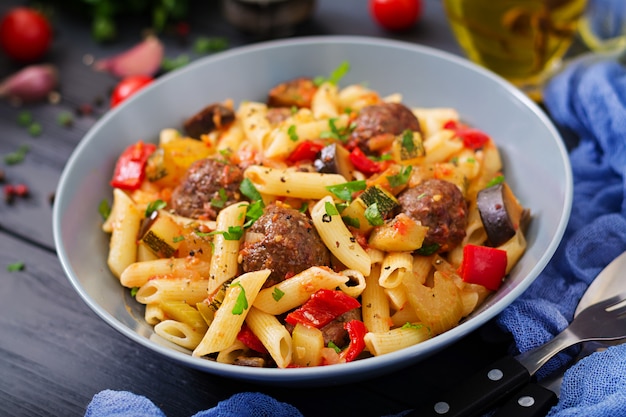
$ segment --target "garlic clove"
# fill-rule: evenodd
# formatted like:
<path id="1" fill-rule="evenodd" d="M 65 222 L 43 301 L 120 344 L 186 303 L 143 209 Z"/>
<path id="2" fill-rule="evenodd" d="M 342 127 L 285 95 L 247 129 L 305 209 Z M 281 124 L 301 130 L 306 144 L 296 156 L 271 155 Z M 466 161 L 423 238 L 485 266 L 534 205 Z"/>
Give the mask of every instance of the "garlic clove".
<path id="1" fill-rule="evenodd" d="M 59 80 L 58 71 L 55 66 L 48 64 L 38 64 L 25 67 L 9 76 L 0 82 L 0 97 L 5 98 L 16 99 L 25 102 L 31 102 L 44 99 L 57 87 Z"/>
<path id="2" fill-rule="evenodd" d="M 161 41 L 155 36 L 151 35 L 131 48 L 117 55 L 111 57 L 98 60 L 94 63 L 94 69 L 108 72 L 119 78 L 138 75 L 154 76 L 160 68 L 164 54 L 164 47 Z"/>

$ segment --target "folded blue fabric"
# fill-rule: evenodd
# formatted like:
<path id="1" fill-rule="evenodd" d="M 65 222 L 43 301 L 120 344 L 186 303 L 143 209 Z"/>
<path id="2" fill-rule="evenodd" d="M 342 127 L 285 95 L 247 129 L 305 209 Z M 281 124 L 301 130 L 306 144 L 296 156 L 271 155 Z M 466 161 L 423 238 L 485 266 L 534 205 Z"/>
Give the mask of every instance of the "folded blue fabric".
<path id="1" fill-rule="evenodd" d="M 586 289 L 600 271 L 626 248 L 626 202 L 625 198 L 626 170 L 626 69 L 614 60 L 582 59 L 568 66 L 566 70 L 550 82 L 544 93 L 545 105 L 557 124 L 576 133 L 581 141 L 570 155 L 574 179 L 574 199 L 571 217 L 562 243 L 547 267 L 524 294 L 500 314 L 497 321 L 502 329 L 512 334 L 518 351 L 526 351 L 549 340 L 565 328 L 572 319 L 577 304 Z M 549 417 L 583 416 L 587 417 L 626 416 L 626 344 L 589 356 L 571 368 L 565 375 L 559 404 L 551 410 Z M 302 417 L 296 408 L 260 393 L 239 393 L 208 410 L 198 412 L 194 417 L 267 416 Z M 166 417 L 149 399 L 126 392 L 106 390 L 95 395 L 86 412 L 85 417 L 120 417 L 143 416 Z M 573 351 L 558 356 L 541 369 L 537 377 L 542 378 L 571 361 Z"/>
<path id="2" fill-rule="evenodd" d="M 544 343 L 563 330 L 572 319 L 577 304 L 586 289 L 600 271 L 626 248 L 626 202 L 625 198 L 626 164 L 626 68 L 613 58 L 585 57 L 571 64 L 548 84 L 544 92 L 545 105 L 558 126 L 576 133 L 581 142 L 570 152 L 574 181 L 574 197 L 571 218 L 561 245 L 547 267 L 529 289 L 496 319 L 501 327 L 512 333 L 518 350 L 523 352 Z M 603 353 L 596 353 L 570 369 L 565 376 L 559 404 L 550 411 L 550 417 L 579 416 L 611 416 L 626 415 L 626 378 L 614 376 L 626 374 L 626 345 L 613 348 Z M 537 377 L 542 378 L 569 362 L 574 350 L 556 357 L 540 370 Z"/>

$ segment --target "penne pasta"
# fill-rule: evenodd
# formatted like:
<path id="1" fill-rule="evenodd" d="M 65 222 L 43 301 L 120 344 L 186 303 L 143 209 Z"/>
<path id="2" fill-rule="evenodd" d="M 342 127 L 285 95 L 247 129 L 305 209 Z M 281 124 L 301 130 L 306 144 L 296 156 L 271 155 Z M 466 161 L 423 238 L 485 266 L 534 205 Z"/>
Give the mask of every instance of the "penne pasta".
<path id="1" fill-rule="evenodd" d="M 365 276 L 369 275 L 371 267 L 371 261 L 366 251 L 359 245 L 354 237 L 345 225 L 334 204 L 333 199 L 327 196 L 318 201 L 311 211 L 311 216 L 314 224 L 321 238 L 333 254 L 338 259 L 348 268 L 356 270 Z M 334 209 L 333 213 L 329 214 L 327 208 L 330 204 Z"/>
<path id="2" fill-rule="evenodd" d="M 269 270 L 261 270 L 243 274 L 235 279 L 229 286 L 225 294 L 225 297 L 220 308 L 216 312 L 213 320 L 199 345 L 194 350 L 192 356 L 203 356 L 211 353 L 218 352 L 232 345 L 235 341 L 237 335 L 259 291 L 265 282 L 271 271 Z"/>
<path id="3" fill-rule="evenodd" d="M 327 174 L 312 172 L 300 172 L 289 169 L 276 169 L 258 166 L 251 166 L 246 169 L 244 174 L 246 178 L 250 179 L 260 193 L 278 196 L 305 199 L 319 199 L 333 194 L 326 187 L 345 183 L 346 179 L 342 176 L 338 174 Z"/>

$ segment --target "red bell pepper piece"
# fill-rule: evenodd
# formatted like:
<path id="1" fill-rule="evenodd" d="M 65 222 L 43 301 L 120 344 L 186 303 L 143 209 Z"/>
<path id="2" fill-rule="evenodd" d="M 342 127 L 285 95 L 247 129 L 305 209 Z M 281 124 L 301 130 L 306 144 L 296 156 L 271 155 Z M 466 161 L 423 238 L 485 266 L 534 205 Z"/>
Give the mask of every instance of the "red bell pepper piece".
<path id="1" fill-rule="evenodd" d="M 481 130 L 462 125 L 452 120 L 445 123 L 443 127 L 447 129 L 455 131 L 456 136 L 462 139 L 465 147 L 475 150 L 482 148 L 486 144 L 490 141 L 490 137 Z"/>
<path id="2" fill-rule="evenodd" d="M 110 183 L 113 187 L 132 191 L 138 189 L 141 185 L 145 176 L 145 166 L 149 156 L 157 149 L 156 145 L 140 141 L 130 146 L 120 155 L 117 161 L 113 177 Z"/>
<path id="3" fill-rule="evenodd" d="M 245 323 L 244 323 L 236 338 L 249 348 L 257 352 L 262 353 L 269 353 L 265 347 L 260 340 Z"/>
<path id="4" fill-rule="evenodd" d="M 459 270 L 461 277 L 465 282 L 482 285 L 490 290 L 495 291 L 499 288 L 506 273 L 507 261 L 507 255 L 506 251 L 496 248 L 468 244 L 463 249 L 463 259 Z"/>
<path id="5" fill-rule="evenodd" d="M 350 160 L 357 170 L 361 171 L 363 174 L 370 175 L 381 172 L 389 165 L 388 161 L 382 162 L 375 161 L 367 157 L 367 156 L 359 147 L 355 147 L 348 156 Z"/>
<path id="6" fill-rule="evenodd" d="M 285 321 L 290 324 L 294 325 L 299 322 L 317 328 L 321 328 L 342 314 L 355 308 L 360 307 L 360 303 L 355 299 L 346 294 L 341 291 L 321 289 L 314 293 L 306 303 L 286 316 Z"/>
<path id="7" fill-rule="evenodd" d="M 287 157 L 287 161 L 292 164 L 303 161 L 313 161 L 316 157 L 319 152 L 323 149 L 324 145 L 319 142 L 308 140 L 306 140 L 299 143 L 291 154 Z"/>
<path id="8" fill-rule="evenodd" d="M 352 320 L 345 323 L 344 326 L 348 333 L 350 341 L 349 346 L 339 354 L 340 358 L 348 362 L 352 361 L 362 352 L 365 347 L 364 337 L 367 332 L 367 330 L 363 322 L 356 320 Z"/>

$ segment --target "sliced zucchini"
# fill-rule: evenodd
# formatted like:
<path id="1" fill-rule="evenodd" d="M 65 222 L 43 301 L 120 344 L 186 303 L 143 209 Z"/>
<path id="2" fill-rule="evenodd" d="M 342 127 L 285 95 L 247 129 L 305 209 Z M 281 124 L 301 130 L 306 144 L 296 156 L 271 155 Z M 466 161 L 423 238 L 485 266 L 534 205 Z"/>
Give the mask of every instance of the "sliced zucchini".
<path id="1" fill-rule="evenodd" d="M 184 233 L 183 227 L 175 221 L 165 211 L 159 211 L 148 220 L 148 222 L 142 229 L 146 231 L 141 234 L 140 242 L 148 247 L 153 253 L 161 258 L 167 258 L 172 256 L 176 253 L 181 242 L 181 238 Z"/>

